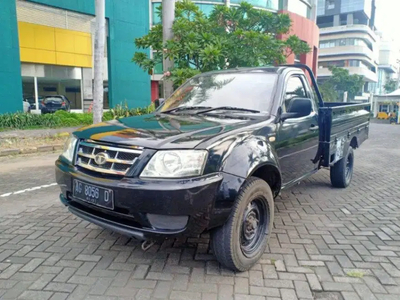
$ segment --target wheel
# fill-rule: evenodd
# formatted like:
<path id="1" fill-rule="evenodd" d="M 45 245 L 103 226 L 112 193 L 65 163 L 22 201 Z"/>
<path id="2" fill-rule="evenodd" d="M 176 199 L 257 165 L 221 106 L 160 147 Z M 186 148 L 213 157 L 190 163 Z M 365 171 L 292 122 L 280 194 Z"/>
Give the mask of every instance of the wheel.
<path id="1" fill-rule="evenodd" d="M 352 179 L 353 174 L 354 160 L 354 154 L 353 147 L 349 146 L 347 153 L 344 157 L 333 165 L 330 169 L 330 175 L 331 183 L 333 187 L 342 188 L 346 188 L 350 183 Z"/>
<path id="2" fill-rule="evenodd" d="M 224 266 L 235 271 L 245 271 L 249 269 L 260 259 L 264 252 L 268 243 L 273 225 L 274 215 L 274 203 L 272 191 L 266 182 L 257 178 L 251 177 L 244 184 L 239 193 L 232 209 L 232 212 L 226 223 L 212 232 L 212 247 L 214 254 L 219 262 Z"/>

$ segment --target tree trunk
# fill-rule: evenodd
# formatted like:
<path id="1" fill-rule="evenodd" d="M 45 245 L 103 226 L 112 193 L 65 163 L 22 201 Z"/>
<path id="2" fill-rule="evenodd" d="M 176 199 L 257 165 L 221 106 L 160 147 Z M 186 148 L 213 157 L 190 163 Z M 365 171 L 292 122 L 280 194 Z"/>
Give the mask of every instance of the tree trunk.
<path id="1" fill-rule="evenodd" d="M 104 58 L 105 36 L 105 0 L 95 0 L 96 26 L 94 57 L 94 84 L 93 107 L 93 122 L 94 124 L 102 122 L 103 110 L 103 96 L 104 92 L 103 85 L 103 66 Z"/>
<path id="2" fill-rule="evenodd" d="M 162 0 L 162 14 L 163 36 L 163 44 L 165 45 L 166 41 L 173 39 L 173 34 L 172 27 L 174 19 L 175 13 L 175 0 Z M 173 83 L 169 76 L 166 76 L 167 72 L 175 66 L 173 60 L 165 58 L 167 57 L 163 50 L 163 69 L 164 73 L 163 80 L 163 96 L 166 100 L 173 92 Z"/>

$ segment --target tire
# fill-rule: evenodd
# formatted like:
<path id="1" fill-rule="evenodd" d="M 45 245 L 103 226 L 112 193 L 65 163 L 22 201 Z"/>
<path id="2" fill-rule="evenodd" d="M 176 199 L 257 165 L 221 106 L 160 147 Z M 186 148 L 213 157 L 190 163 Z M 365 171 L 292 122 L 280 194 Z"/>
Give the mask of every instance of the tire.
<path id="1" fill-rule="evenodd" d="M 346 156 L 334 164 L 330 169 L 330 177 L 332 186 L 338 188 L 345 188 L 349 186 L 351 182 L 353 174 L 354 162 L 354 154 L 353 147 L 349 146 Z"/>
<path id="2" fill-rule="evenodd" d="M 214 254 L 219 262 L 224 266 L 235 271 L 246 271 L 256 264 L 264 253 L 270 237 L 274 218 L 274 200 L 272 192 L 268 184 L 264 181 L 255 177 L 251 177 L 245 183 L 240 190 L 233 206 L 231 214 L 226 223 L 212 232 L 212 247 Z M 255 221 L 254 217 L 258 217 L 259 222 Z M 243 225 L 247 224 L 247 232 Z M 247 219 L 247 223 L 243 222 Z M 253 226 L 257 226 L 255 230 Z"/>

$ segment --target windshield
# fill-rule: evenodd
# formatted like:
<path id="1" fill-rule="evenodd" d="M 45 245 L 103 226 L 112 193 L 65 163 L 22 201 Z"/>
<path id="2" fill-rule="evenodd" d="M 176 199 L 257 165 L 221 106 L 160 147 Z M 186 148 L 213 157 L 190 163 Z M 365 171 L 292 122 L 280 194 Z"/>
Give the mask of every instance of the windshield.
<path id="1" fill-rule="evenodd" d="M 227 106 L 260 111 L 266 113 L 269 109 L 277 76 L 273 73 L 259 72 L 261 73 L 231 73 L 202 75 L 191 79 L 175 91 L 173 95 L 165 101 L 164 105 L 160 108 L 160 112 L 169 110 L 180 107 L 192 107 L 196 106 L 205 107 L 223 107 Z"/>

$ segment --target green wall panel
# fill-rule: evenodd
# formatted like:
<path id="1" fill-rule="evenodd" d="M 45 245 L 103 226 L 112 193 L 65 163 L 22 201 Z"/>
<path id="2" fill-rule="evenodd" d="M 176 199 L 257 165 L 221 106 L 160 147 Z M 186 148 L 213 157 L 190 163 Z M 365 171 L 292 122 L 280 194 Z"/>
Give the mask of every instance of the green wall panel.
<path id="1" fill-rule="evenodd" d="M 0 114 L 10 112 L 23 111 L 22 100 L 22 87 L 19 52 L 18 31 L 16 13 L 16 4 L 15 0 L 1 0 L 0 7 L 0 57 L 2 58 L 0 64 Z"/>
<path id="2" fill-rule="evenodd" d="M 148 33 L 149 29 L 149 0 L 106 0 L 106 16 L 109 22 L 109 38 L 108 42 L 109 90 L 110 105 L 113 106 L 122 102 L 126 101 L 130 107 L 142 107 L 150 104 L 151 92 L 149 75 L 144 72 L 131 61 L 135 51 L 134 39 Z M 28 1 L 91 15 L 95 13 L 94 0 L 28 0 Z"/>

